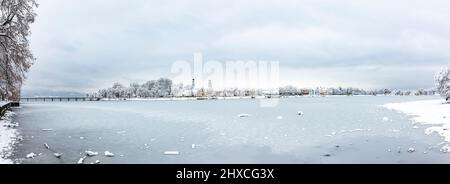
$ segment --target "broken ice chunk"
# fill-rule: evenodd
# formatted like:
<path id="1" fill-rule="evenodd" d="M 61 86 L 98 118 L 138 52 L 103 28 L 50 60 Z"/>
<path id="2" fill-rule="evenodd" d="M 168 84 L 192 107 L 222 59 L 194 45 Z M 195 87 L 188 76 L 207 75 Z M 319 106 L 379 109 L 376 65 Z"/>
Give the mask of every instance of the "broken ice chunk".
<path id="1" fill-rule="evenodd" d="M 450 153 L 450 146 L 448 145 L 443 146 L 440 150 L 441 152 L 446 153 Z"/>
<path id="2" fill-rule="evenodd" d="M 44 147 L 47 149 L 50 149 L 50 146 L 46 143 L 44 143 Z"/>
<path id="3" fill-rule="evenodd" d="M 116 156 L 112 153 L 108 151 L 105 151 L 104 154 L 106 157 L 113 157 Z"/>
<path id="4" fill-rule="evenodd" d="M 179 155 L 180 154 L 179 151 L 166 151 L 165 150 L 164 155 Z"/>
<path id="5" fill-rule="evenodd" d="M 53 155 L 57 158 L 62 158 L 60 157 L 64 154 L 58 153 L 54 153 Z"/>
<path id="6" fill-rule="evenodd" d="M 87 156 L 83 156 L 85 157 L 80 158 L 77 163 L 78 164 L 83 164 L 85 159 L 87 158 Z"/>
<path id="7" fill-rule="evenodd" d="M 238 117 L 242 118 L 246 117 L 249 117 L 251 115 L 247 114 L 242 114 L 238 115 Z"/>
<path id="8" fill-rule="evenodd" d="M 34 153 L 30 153 L 26 155 L 26 158 L 29 159 L 34 159 L 37 155 Z"/>
<path id="9" fill-rule="evenodd" d="M 98 152 L 89 151 L 85 151 L 86 155 L 90 157 L 97 156 L 98 154 Z"/>

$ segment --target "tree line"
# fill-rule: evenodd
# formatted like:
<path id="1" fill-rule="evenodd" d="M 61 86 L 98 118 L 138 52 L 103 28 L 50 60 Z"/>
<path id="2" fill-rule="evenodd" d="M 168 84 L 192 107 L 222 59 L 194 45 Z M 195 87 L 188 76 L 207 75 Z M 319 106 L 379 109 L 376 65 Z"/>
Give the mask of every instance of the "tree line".
<path id="1" fill-rule="evenodd" d="M 438 94 L 448 101 L 450 101 L 450 67 L 443 67 L 435 76 L 436 87 L 432 89 L 404 90 L 380 89 L 372 89 L 370 90 L 350 87 L 346 88 L 341 87 L 333 88 L 327 88 L 319 87 L 314 89 L 310 88 L 300 88 L 290 85 L 273 90 L 255 89 L 240 89 L 236 88 L 216 90 L 212 88 L 211 83 L 208 89 L 202 88 L 195 89 L 195 86 L 180 84 L 174 84 L 171 79 L 163 78 L 156 80 L 149 81 L 141 85 L 137 83 L 133 83 L 128 87 L 118 83 L 115 83 L 111 88 L 99 90 L 98 92 L 92 95 L 97 97 L 106 98 L 147 98 L 180 97 L 228 97 L 251 96 L 278 95 L 283 97 L 294 96 L 317 95 L 344 95 L 348 96 L 357 95 L 384 95 L 407 96 L 416 95 L 414 96 L 433 95 L 437 95 Z"/>
<path id="2" fill-rule="evenodd" d="M 434 89 L 429 89 L 407 90 L 383 89 L 363 89 L 350 87 L 344 88 L 345 87 L 329 88 L 321 88 L 321 87 L 313 89 L 311 88 L 299 88 L 292 86 L 288 86 L 279 88 L 279 94 L 282 96 L 292 96 L 315 95 L 340 95 L 344 96 L 365 95 L 374 95 L 372 96 L 381 95 L 388 95 L 405 96 L 409 96 L 413 95 L 418 96 L 431 95 L 435 95 L 437 91 Z"/>
<path id="3" fill-rule="evenodd" d="M 112 87 L 106 89 L 102 89 L 91 95 L 96 97 L 113 99 L 132 98 L 158 98 L 181 97 L 237 97 L 274 95 L 278 95 L 282 97 L 296 96 L 321 95 L 340 95 L 344 96 L 363 95 L 386 95 L 407 96 L 416 95 L 414 96 L 432 95 L 436 95 L 438 90 L 432 89 L 406 90 L 378 89 L 369 90 L 351 87 L 345 88 L 341 87 L 333 88 L 299 88 L 292 86 L 287 86 L 276 89 L 269 90 L 263 89 L 244 89 L 232 88 L 216 90 L 216 89 L 195 88 L 191 85 L 175 84 L 171 79 L 163 78 L 157 80 L 152 80 L 142 84 L 132 83 L 128 86 L 123 85 L 119 83 L 114 83 Z"/>
<path id="4" fill-rule="evenodd" d="M 149 81 L 141 85 L 137 83 L 132 83 L 127 87 L 119 83 L 115 83 L 111 88 L 99 90 L 95 96 L 103 98 L 159 98 L 168 97 L 172 96 L 172 87 L 173 83 L 172 80 L 164 78 L 160 78 L 162 79 Z"/>
<path id="5" fill-rule="evenodd" d="M 446 101 L 450 101 L 450 67 L 444 67 L 436 74 L 435 79 L 436 85 L 437 87 L 437 91 L 444 99 L 445 97 Z"/>

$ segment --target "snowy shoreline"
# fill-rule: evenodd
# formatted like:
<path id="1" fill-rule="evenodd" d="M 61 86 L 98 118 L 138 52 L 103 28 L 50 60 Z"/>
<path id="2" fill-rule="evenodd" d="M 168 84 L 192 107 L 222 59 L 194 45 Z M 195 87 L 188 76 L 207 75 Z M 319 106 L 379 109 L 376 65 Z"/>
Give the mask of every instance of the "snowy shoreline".
<path id="1" fill-rule="evenodd" d="M 13 149 L 13 145 L 16 143 L 20 136 L 16 128 L 18 125 L 18 123 L 12 121 L 13 117 L 14 117 L 15 113 L 11 111 L 7 111 L 4 115 L 4 116 L 0 118 L 0 164 L 13 164 L 13 161 L 7 158 L 11 156 Z"/>
<path id="2" fill-rule="evenodd" d="M 185 97 L 163 98 L 103 98 L 99 101 L 187 101 L 206 100 L 230 100 L 251 99 L 271 99 L 264 96 L 257 96 L 253 97 L 249 96 L 238 96 L 236 97 L 220 97 L 212 98 L 190 97 Z M 345 95 L 316 95 L 314 96 L 306 95 L 304 96 L 284 96 L 272 97 L 272 99 L 282 99 L 303 98 L 316 98 L 335 97 L 371 97 L 375 95 L 353 95 L 349 96 Z M 374 96 L 377 97 L 386 97 L 384 96 Z"/>
<path id="3" fill-rule="evenodd" d="M 200 100 L 196 97 L 182 97 L 178 98 L 102 98 L 101 101 L 189 101 Z M 251 97 L 218 97 L 218 98 L 214 100 L 226 100 L 241 99 L 251 99 Z M 258 99 L 264 98 L 266 97 L 255 97 Z M 208 100 L 212 100 L 214 99 L 206 99 Z"/>
<path id="4" fill-rule="evenodd" d="M 422 101 L 418 101 L 398 103 L 390 103 L 381 106 L 389 109 L 398 111 L 407 114 L 413 122 L 432 126 L 425 130 L 426 135 L 430 135 L 436 133 L 444 138 L 447 143 L 450 143 L 450 104 L 446 103 L 445 100 L 426 100 Z M 442 148 L 442 152 L 450 152 L 450 148 L 448 144 Z"/>

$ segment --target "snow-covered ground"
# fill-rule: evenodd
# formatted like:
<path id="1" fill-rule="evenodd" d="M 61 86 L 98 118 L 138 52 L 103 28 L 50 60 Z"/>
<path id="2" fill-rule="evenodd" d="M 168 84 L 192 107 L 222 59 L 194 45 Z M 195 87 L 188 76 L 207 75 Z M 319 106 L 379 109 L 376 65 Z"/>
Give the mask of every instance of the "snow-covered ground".
<path id="1" fill-rule="evenodd" d="M 7 111 L 4 116 L 0 118 L 0 164 L 10 164 L 14 163 L 10 160 L 5 158 L 10 156 L 12 151 L 12 147 L 15 142 L 18 138 L 19 137 L 16 128 L 19 125 L 11 120 L 13 119 L 14 113 L 15 112 Z"/>
<path id="2" fill-rule="evenodd" d="M 445 138 L 445 141 L 450 142 L 450 104 L 446 103 L 445 100 L 426 100 L 424 101 L 419 101 L 399 103 L 392 103 L 383 105 L 383 107 L 393 110 L 396 110 L 404 113 L 410 116 L 413 121 L 419 123 L 430 125 L 433 126 L 425 130 L 427 134 L 437 133 Z"/>
<path id="3" fill-rule="evenodd" d="M 7 104 L 8 103 L 10 102 L 4 101 L 0 101 L 0 107 Z"/>

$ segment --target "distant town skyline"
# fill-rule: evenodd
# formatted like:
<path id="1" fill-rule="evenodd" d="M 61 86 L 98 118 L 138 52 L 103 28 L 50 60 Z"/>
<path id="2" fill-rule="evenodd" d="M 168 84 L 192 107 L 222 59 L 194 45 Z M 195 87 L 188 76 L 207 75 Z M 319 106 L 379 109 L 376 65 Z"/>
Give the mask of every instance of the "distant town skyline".
<path id="1" fill-rule="evenodd" d="M 230 61 L 228 60 L 280 61 L 280 86 L 291 85 L 308 88 L 319 87 L 353 87 L 369 89 L 381 88 L 400 89 L 430 88 L 434 86 L 434 73 L 442 67 L 450 64 L 450 55 L 446 50 L 450 45 L 450 14 L 447 9 L 450 2 L 434 0 L 428 1 L 360 1 L 356 0 L 332 1 L 323 0 L 285 1 L 281 3 L 275 0 L 261 1 L 256 0 L 215 2 L 204 0 L 190 2 L 178 1 L 158 1 L 136 0 L 129 1 L 87 0 L 70 1 L 40 0 L 40 6 L 37 10 L 38 16 L 32 27 L 31 47 L 37 59 L 29 74 L 23 91 L 58 91 L 93 92 L 100 88 L 111 86 L 114 82 L 120 82 L 126 85 L 133 82 L 140 83 L 162 77 L 173 77 L 170 71 L 172 64 L 179 60 L 191 60 L 193 53 L 202 52 L 207 60 Z"/>

